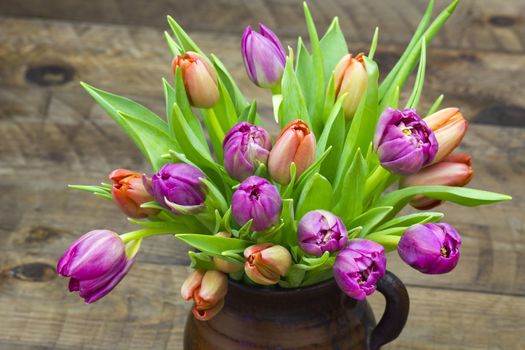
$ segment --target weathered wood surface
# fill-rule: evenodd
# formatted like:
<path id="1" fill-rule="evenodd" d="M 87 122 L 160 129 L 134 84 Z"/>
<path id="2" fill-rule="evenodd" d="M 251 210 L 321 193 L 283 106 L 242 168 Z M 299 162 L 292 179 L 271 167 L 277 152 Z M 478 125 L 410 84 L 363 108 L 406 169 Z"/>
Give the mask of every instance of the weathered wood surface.
<path id="1" fill-rule="evenodd" d="M 92 184 L 102 181 L 113 168 L 124 167 L 148 171 L 148 165 L 108 117 L 79 88 L 80 79 L 107 90 L 135 98 L 162 116 L 164 108 L 160 78 L 169 75 L 169 56 L 159 27 L 164 28 L 163 14 L 172 13 L 194 32 L 196 41 L 206 50 L 219 55 L 249 97 L 257 97 L 263 114 L 270 115 L 269 95 L 254 87 L 245 76 L 238 40 L 244 24 L 262 21 L 274 27 L 285 39 L 305 31 L 297 1 L 226 1 L 178 2 L 173 5 L 156 1 L 144 11 L 118 0 L 88 2 L 49 0 L 44 8 L 33 1 L 18 2 L 5 0 L 0 3 L 0 67 L 0 335 L 0 349 L 109 349 L 180 348 L 186 307 L 177 294 L 186 272 L 186 247 L 165 236 L 146 241 L 134 269 L 111 295 L 90 307 L 66 292 L 66 282 L 53 274 L 56 260 L 71 241 L 91 228 L 108 228 L 121 232 L 131 227 L 111 202 L 87 194 L 65 189 L 68 183 Z M 466 0 L 430 52 L 428 75 L 422 105 L 426 109 L 441 92 L 446 95 L 446 105 L 460 105 L 473 124 L 462 148 L 474 156 L 476 176 L 471 186 L 512 194 L 514 201 L 494 206 L 469 209 L 448 205 L 442 207 L 449 221 L 460 229 L 464 239 L 461 262 L 455 271 L 445 276 L 424 276 L 402 264 L 394 253 L 389 258 L 389 268 L 407 283 L 412 300 L 409 322 L 399 340 L 387 348 L 398 349 L 522 349 L 525 306 L 525 177 L 525 99 L 525 73 L 523 1 L 470 1 Z M 373 26 L 382 23 L 381 48 L 376 55 L 383 70 L 395 63 L 425 4 L 417 1 L 365 2 L 332 0 L 321 3 L 312 2 L 311 9 L 324 27 L 332 15 L 339 15 L 351 48 L 366 49 Z M 380 295 L 370 298 L 379 316 L 382 303 Z M 39 67 L 59 66 L 58 72 L 49 68 L 39 81 Z M 120 24 L 76 23 L 51 19 L 79 20 Z M 63 76 L 71 73 L 72 81 L 55 85 Z M 415 4 L 417 8 L 398 18 L 401 11 Z M 130 23 L 148 26 L 131 28 Z"/>

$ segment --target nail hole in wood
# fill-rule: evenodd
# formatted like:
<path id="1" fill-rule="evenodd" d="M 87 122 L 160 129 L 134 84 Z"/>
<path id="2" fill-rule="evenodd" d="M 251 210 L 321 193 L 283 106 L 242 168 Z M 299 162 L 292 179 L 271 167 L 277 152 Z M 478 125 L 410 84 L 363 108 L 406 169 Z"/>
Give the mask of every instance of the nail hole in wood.
<path id="1" fill-rule="evenodd" d="M 29 67 L 26 72 L 26 80 L 31 83 L 44 87 L 61 85 L 65 84 L 73 79 L 75 72 L 74 68 L 70 66 L 66 65 L 58 64 L 47 64 L 45 65 L 41 65 Z"/>
<path id="2" fill-rule="evenodd" d="M 473 117 L 472 122 L 478 124 L 495 125 L 499 126 L 520 127 L 525 127 L 525 108 L 519 106 L 509 105 L 511 106 L 499 105 L 495 105 L 489 107 L 482 110 Z"/>
<path id="3" fill-rule="evenodd" d="M 44 263 L 40 263 L 30 263 L 17 266 L 11 269 L 10 272 L 11 276 L 20 280 L 34 282 L 39 282 L 48 281 L 54 279 L 56 276 L 55 268 L 52 266 Z"/>
<path id="4" fill-rule="evenodd" d="M 514 25 L 515 24 L 515 20 L 513 17 L 504 15 L 494 15 L 489 18 L 489 22 L 494 26 L 499 27 L 509 27 Z"/>

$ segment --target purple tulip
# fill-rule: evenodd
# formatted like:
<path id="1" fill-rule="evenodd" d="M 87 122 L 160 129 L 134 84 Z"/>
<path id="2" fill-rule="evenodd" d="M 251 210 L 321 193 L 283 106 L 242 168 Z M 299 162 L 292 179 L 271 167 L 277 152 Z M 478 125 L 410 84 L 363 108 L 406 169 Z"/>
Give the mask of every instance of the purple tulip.
<path id="1" fill-rule="evenodd" d="M 58 262 L 57 267 L 57 273 L 65 277 L 70 277 L 69 288 L 70 292 L 78 291 L 80 296 L 84 299 L 86 303 L 93 303 L 106 295 L 116 286 L 127 273 L 131 267 L 135 259 L 126 257 L 125 247 L 124 243 L 116 233 L 106 230 L 94 230 L 85 234 L 69 247 Z"/>
<path id="2" fill-rule="evenodd" d="M 285 52 L 281 43 L 277 36 L 268 28 L 262 24 L 259 24 L 259 33 L 253 30 L 250 25 L 246 28 L 242 38 L 242 53 L 248 75 L 253 82 L 260 87 L 273 89 L 279 85 L 284 69 L 286 61 L 286 57 Z"/>
<path id="3" fill-rule="evenodd" d="M 262 231 L 267 229 L 276 224 L 279 220 L 282 204 L 281 198 L 276 187 L 267 180 L 263 178 L 255 176 L 251 176 L 242 182 L 233 195 L 232 200 L 232 213 L 236 221 L 239 225 L 243 225 L 253 219 L 252 225 L 252 229 L 256 231 Z"/>
<path id="4" fill-rule="evenodd" d="M 460 255 L 459 249 L 461 244 L 461 238 L 457 231 L 450 225 L 445 223 L 428 223 L 414 225 L 405 231 L 398 244 L 398 253 L 404 262 L 423 273 L 430 274 L 441 274 L 449 272 L 457 265 Z"/>
<path id="5" fill-rule="evenodd" d="M 229 174 L 234 178 L 241 181 L 252 175 L 260 164 L 266 164 L 267 162 L 271 147 L 271 140 L 269 134 L 264 128 L 256 126 L 246 122 L 242 122 L 235 125 L 226 135 L 223 142 L 224 156 L 224 164 Z"/>
<path id="6" fill-rule="evenodd" d="M 381 164 L 385 168 L 395 173 L 402 175 L 407 175 L 415 173 L 425 166 L 431 163 L 435 156 L 438 150 L 438 143 L 432 131 L 427 125 L 416 113 L 414 109 L 397 110 L 388 107 L 382 114 L 379 120 L 374 137 L 374 146 L 377 151 Z"/>
<path id="7" fill-rule="evenodd" d="M 203 209 L 206 196 L 204 190 L 205 188 L 199 179 L 206 177 L 197 167 L 183 163 L 168 163 L 161 168 L 158 173 L 152 176 L 151 186 L 151 190 L 154 197 L 160 204 L 170 209 L 177 214 L 194 213 Z"/>
<path id="8" fill-rule="evenodd" d="M 307 213 L 301 218 L 298 227 L 298 235 L 299 245 L 303 251 L 316 256 L 321 256 L 325 251 L 334 252 L 344 248 L 348 240 L 348 235 L 345 226 L 339 217 L 332 213 L 324 210 L 315 210 Z"/>
<path id="9" fill-rule="evenodd" d="M 355 239 L 350 241 L 349 245 L 337 255 L 333 268 L 334 276 L 337 283 L 343 292 L 354 299 L 363 300 L 375 291 L 376 287 L 376 282 L 384 276 L 386 268 L 386 259 L 383 246 L 373 241 L 362 239 Z"/>

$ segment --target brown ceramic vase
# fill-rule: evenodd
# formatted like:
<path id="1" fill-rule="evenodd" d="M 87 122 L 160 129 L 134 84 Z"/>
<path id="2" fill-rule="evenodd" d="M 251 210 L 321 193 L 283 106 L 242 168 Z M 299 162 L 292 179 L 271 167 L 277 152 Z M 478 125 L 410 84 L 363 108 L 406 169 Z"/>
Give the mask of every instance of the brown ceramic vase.
<path id="1" fill-rule="evenodd" d="M 210 321 L 197 321 L 190 312 L 187 319 L 184 337 L 184 350 L 288 349 L 314 349 L 318 350 L 331 349 L 343 350 L 350 349 L 378 349 L 384 344 L 397 338 L 404 326 L 408 315 L 409 303 L 407 291 L 401 281 L 393 273 L 388 272 L 378 283 L 376 288 L 385 296 L 386 304 L 383 316 L 377 326 L 373 314 L 367 301 L 357 301 L 344 295 L 333 280 L 309 287 L 298 289 L 268 289 L 252 287 L 230 281 L 224 307 L 220 313 Z"/>

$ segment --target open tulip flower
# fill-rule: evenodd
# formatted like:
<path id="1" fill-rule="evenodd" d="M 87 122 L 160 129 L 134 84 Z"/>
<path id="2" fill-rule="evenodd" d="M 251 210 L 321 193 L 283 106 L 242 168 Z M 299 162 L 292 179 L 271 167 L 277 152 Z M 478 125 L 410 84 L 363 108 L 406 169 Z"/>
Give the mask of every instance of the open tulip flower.
<path id="1" fill-rule="evenodd" d="M 161 116 L 135 102 L 82 83 L 83 87 L 133 141 L 150 167 L 139 173 L 118 168 L 110 176 L 113 183 L 96 186 L 74 185 L 70 187 L 93 193 L 114 203 L 138 229 L 119 235 L 107 230 L 91 231 L 73 244 L 59 261 L 57 273 L 70 278 L 70 288 L 90 303 L 109 293 L 130 269 L 143 239 L 159 235 L 172 235 L 192 248 L 188 254 L 194 271 L 182 285 L 182 298 L 194 302 L 193 315 L 204 322 L 218 315 L 223 305 L 229 283 L 245 284 L 252 288 L 285 289 L 305 288 L 334 279 L 348 298 L 362 300 L 375 291 L 377 282 L 385 276 L 388 253 L 397 250 L 403 261 L 421 272 L 431 274 L 449 272 L 459 261 L 461 239 L 452 226 L 440 222 L 444 214 L 433 212 L 406 213 L 402 210 L 409 204 L 420 210 L 430 209 L 443 202 L 471 207 L 511 200 L 509 196 L 465 187 L 472 177 L 471 157 L 454 151 L 466 134 L 467 122 L 457 108 L 439 109 L 441 98 L 426 112 L 419 107 L 419 100 L 423 94 L 425 67 L 418 68 L 413 88 L 406 83 L 418 62 L 425 64 L 426 49 L 457 6 L 455 0 L 429 24 L 434 1 L 429 7 L 411 43 L 391 72 L 380 72 L 374 57 L 377 45 L 377 34 L 368 53 L 349 54 L 343 31 L 336 20 L 325 33 L 318 33 L 308 6 L 304 5 L 309 37 L 286 52 L 277 36 L 264 24 L 256 30 L 249 26 L 238 40 L 248 79 L 271 92 L 273 109 L 257 109 L 258 103 L 245 97 L 229 71 L 233 58 L 224 63 L 216 55 L 208 55 L 172 17 L 167 18 L 173 33 L 166 32 L 167 43 L 174 57 L 172 65 L 175 81 L 163 80 L 167 116 Z"/>

